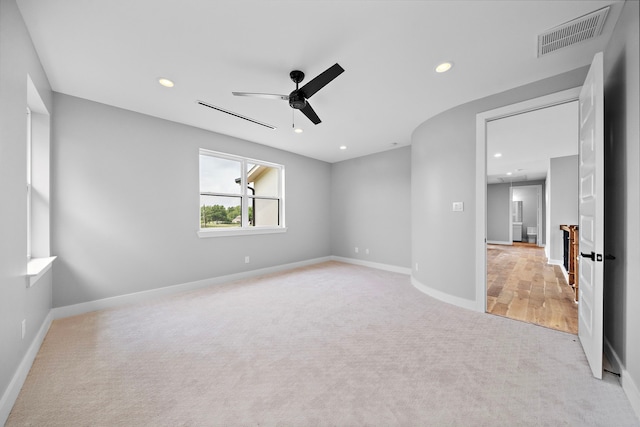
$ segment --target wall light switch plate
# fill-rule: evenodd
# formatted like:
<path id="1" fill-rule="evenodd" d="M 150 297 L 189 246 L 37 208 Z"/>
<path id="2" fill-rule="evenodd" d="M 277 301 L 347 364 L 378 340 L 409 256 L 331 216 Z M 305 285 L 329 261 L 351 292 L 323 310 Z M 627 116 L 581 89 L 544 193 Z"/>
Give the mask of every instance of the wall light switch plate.
<path id="1" fill-rule="evenodd" d="M 453 202 L 452 207 L 452 211 L 456 212 L 460 212 L 464 211 L 464 203 L 462 202 Z"/>

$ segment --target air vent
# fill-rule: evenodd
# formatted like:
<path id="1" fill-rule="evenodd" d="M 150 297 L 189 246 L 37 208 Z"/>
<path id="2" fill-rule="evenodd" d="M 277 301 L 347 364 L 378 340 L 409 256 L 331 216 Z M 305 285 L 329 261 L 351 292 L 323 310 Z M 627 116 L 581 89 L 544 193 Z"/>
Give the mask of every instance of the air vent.
<path id="1" fill-rule="evenodd" d="M 596 37 L 601 34 L 609 9 L 608 6 L 560 25 L 538 36 L 538 57 L 545 55 L 558 50 Z"/>
<path id="2" fill-rule="evenodd" d="M 197 99 L 196 103 L 203 106 L 225 113 L 244 120 L 266 127 L 275 131 L 276 127 L 250 118 L 230 111 L 198 100 Z"/>
<path id="3" fill-rule="evenodd" d="M 527 181 L 527 175 L 517 175 L 519 176 L 499 177 L 496 180 L 502 183 L 509 183 Z"/>

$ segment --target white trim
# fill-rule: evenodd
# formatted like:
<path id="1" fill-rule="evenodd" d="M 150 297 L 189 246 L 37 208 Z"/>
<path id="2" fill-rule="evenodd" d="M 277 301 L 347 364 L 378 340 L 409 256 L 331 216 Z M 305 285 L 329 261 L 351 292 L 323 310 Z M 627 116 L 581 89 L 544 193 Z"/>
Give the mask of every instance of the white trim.
<path id="1" fill-rule="evenodd" d="M 476 287 L 476 306 L 478 311 L 486 312 L 486 178 L 486 126 L 487 122 L 517 114 L 557 105 L 576 100 L 579 95 L 581 87 L 577 87 L 541 97 L 476 114 L 476 229 L 475 242 L 476 248 L 475 253 Z"/>
<path id="2" fill-rule="evenodd" d="M 51 268 L 53 261 L 58 257 L 54 256 L 53 257 L 41 258 L 33 258 L 28 261 L 27 266 L 27 275 L 29 279 L 28 287 L 34 286 L 37 281 Z"/>
<path id="3" fill-rule="evenodd" d="M 49 311 L 39 330 L 28 349 L 12 378 L 6 390 L 0 399 L 0 425 L 4 425 L 7 420 L 34 361 L 44 339 L 48 331 L 52 321 L 52 311 Z"/>
<path id="4" fill-rule="evenodd" d="M 33 187 L 33 173 L 32 169 L 33 161 L 32 122 L 32 112 L 28 105 L 26 108 L 27 114 L 27 139 L 26 143 L 27 159 L 27 173 L 26 177 L 27 195 L 27 225 L 26 229 L 27 245 L 27 259 L 31 260 L 32 252 L 32 223 L 33 213 L 32 209 Z"/>
<path id="5" fill-rule="evenodd" d="M 287 227 L 238 227 L 234 228 L 222 228 L 202 229 L 197 231 L 198 238 L 226 237 L 231 236 L 257 235 L 264 234 L 284 233 L 287 232 Z"/>
<path id="6" fill-rule="evenodd" d="M 411 275 L 411 269 L 407 267 L 403 267 L 361 260 L 356 259 L 337 256 L 330 256 L 332 260 L 346 263 L 368 267 L 376 269 L 394 272 L 407 275 Z"/>
<path id="7" fill-rule="evenodd" d="M 456 306 L 474 311 L 479 311 L 478 308 L 477 301 L 470 300 L 458 297 L 432 288 L 420 282 L 412 276 L 410 281 L 415 288 L 431 297 L 439 300 Z"/>
<path id="8" fill-rule="evenodd" d="M 640 418 L 640 389 L 626 369 L 622 369 L 620 373 L 621 373 L 620 381 L 623 389 L 628 398 L 631 405 L 638 418 Z"/>
<path id="9" fill-rule="evenodd" d="M 564 269 L 564 262 L 563 260 L 559 260 L 553 259 L 548 258 L 547 260 L 547 264 L 551 265 L 555 265 L 562 266 Z"/>
<path id="10" fill-rule="evenodd" d="M 118 307 L 125 305 L 142 302 L 155 298 L 203 288 L 249 278 L 315 264 L 331 260 L 331 257 L 323 257 L 303 261 L 264 268 L 190 282 L 144 291 L 122 295 L 71 305 L 53 308 L 53 318 L 56 319 L 73 316 L 99 310 Z"/>
<path id="11" fill-rule="evenodd" d="M 230 160 L 240 161 L 245 160 L 250 163 L 257 164 L 270 167 L 279 168 L 284 168 L 284 166 L 280 164 L 251 158 L 239 155 L 230 154 L 212 150 L 204 148 L 199 148 L 199 152 L 200 154 L 223 158 Z"/>
<path id="12" fill-rule="evenodd" d="M 513 217 L 513 183 L 510 184 L 509 191 L 508 211 L 509 225 L 508 229 L 509 233 L 509 241 L 512 242 L 516 241 L 521 243 L 522 235 L 522 229 L 521 232 L 520 240 L 515 240 L 513 233 L 513 222 L 514 224 Z M 521 223 L 521 228 L 522 226 L 522 220 Z"/>
<path id="13" fill-rule="evenodd" d="M 513 242 L 503 241 L 499 241 L 489 240 L 488 239 L 487 244 L 502 245 L 513 246 Z"/>
<path id="14" fill-rule="evenodd" d="M 613 370 L 620 373 L 620 383 L 636 415 L 640 418 L 640 389 L 628 372 L 625 368 L 617 354 L 608 340 L 604 336 L 604 352 L 611 364 Z"/>
<path id="15" fill-rule="evenodd" d="M 607 358 L 611 365 L 612 370 L 619 372 L 623 369 L 623 365 L 620 359 L 615 351 L 606 337 L 604 337 L 604 352 L 607 356 Z"/>

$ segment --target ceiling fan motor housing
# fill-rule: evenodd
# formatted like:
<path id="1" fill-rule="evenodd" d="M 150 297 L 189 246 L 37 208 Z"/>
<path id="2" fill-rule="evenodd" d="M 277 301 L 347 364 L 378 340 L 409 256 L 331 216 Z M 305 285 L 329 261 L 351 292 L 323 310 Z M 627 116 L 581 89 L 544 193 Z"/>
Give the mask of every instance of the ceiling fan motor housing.
<path id="1" fill-rule="evenodd" d="M 296 90 L 289 95 L 289 104 L 292 108 L 296 109 L 300 109 L 304 108 L 307 104 L 307 102 L 304 96 Z"/>
<path id="2" fill-rule="evenodd" d="M 304 72 L 298 70 L 294 70 L 290 72 L 290 77 L 292 81 L 296 84 L 296 88 L 289 96 L 289 106 L 295 109 L 300 109 L 304 108 L 307 104 L 306 100 L 303 94 L 299 93 L 298 88 L 299 83 L 304 79 Z"/>

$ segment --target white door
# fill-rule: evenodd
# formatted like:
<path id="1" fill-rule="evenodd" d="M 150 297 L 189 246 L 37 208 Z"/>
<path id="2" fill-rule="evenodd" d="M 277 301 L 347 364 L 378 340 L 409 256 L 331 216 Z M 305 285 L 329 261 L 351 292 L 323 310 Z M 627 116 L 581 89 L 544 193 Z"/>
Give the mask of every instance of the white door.
<path id="1" fill-rule="evenodd" d="M 603 56 L 600 51 L 594 58 L 579 97 L 579 156 L 580 160 L 579 171 L 579 250 L 581 256 L 579 260 L 579 337 L 593 374 L 597 378 L 602 378 L 603 326 L 603 258 L 604 182 L 603 178 L 604 132 Z"/>

